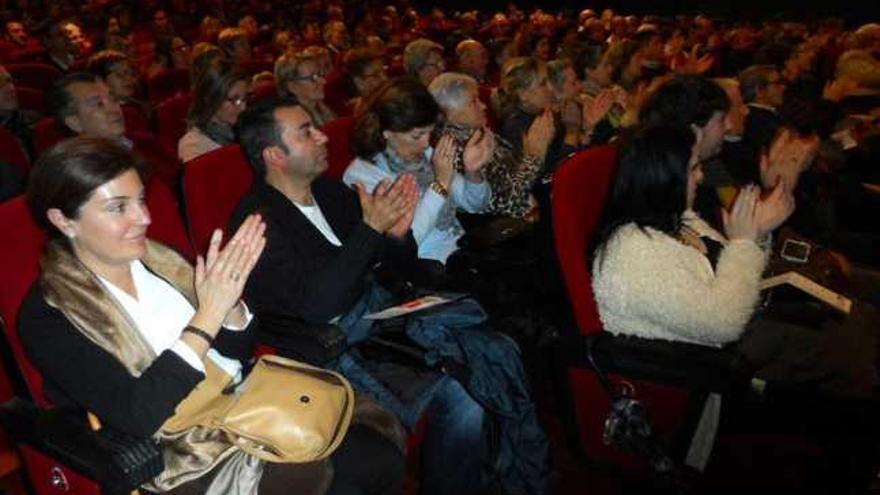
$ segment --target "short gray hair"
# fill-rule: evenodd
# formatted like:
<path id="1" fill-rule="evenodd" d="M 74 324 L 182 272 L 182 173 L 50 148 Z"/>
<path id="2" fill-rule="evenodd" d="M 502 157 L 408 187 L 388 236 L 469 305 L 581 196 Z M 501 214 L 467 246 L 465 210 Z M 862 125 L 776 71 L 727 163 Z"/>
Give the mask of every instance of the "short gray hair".
<path id="1" fill-rule="evenodd" d="M 403 55 L 403 62 L 406 73 L 415 77 L 428 60 L 429 55 L 433 52 L 437 52 L 442 58 L 443 52 L 443 46 L 426 38 L 420 38 L 411 42 L 405 47 Z"/>
<path id="2" fill-rule="evenodd" d="M 454 72 L 446 72 L 436 77 L 430 84 L 428 89 L 435 100 L 444 112 L 451 109 L 457 109 L 462 105 L 468 103 L 467 99 L 469 91 L 478 92 L 478 84 L 475 79 L 465 74 Z"/>

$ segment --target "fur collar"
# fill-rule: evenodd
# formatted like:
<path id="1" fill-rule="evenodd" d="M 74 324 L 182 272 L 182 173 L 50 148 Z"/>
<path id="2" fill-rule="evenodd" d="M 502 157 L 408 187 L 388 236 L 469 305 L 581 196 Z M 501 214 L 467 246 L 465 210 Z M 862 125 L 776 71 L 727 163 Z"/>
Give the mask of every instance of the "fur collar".
<path id="1" fill-rule="evenodd" d="M 133 376 L 139 376 L 157 356 L 120 304 L 106 291 L 96 275 L 83 265 L 61 241 L 56 240 L 49 243 L 41 259 L 41 274 L 39 283 L 49 305 L 58 309 L 91 341 L 118 359 Z M 148 240 L 147 253 L 141 261 L 153 273 L 166 281 L 181 293 L 195 306 L 192 268 L 180 255 L 169 248 Z"/>

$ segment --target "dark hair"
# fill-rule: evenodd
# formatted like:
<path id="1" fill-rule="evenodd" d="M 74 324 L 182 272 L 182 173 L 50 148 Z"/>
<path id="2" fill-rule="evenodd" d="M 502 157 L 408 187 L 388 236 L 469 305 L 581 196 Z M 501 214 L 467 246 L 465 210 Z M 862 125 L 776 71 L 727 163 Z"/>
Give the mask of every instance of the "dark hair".
<path id="1" fill-rule="evenodd" d="M 299 106 L 298 102 L 293 98 L 274 97 L 262 100 L 248 107 L 241 115 L 239 121 L 239 143 L 249 163 L 254 171 L 254 181 L 265 181 L 266 165 L 261 154 L 266 147 L 277 146 L 289 152 L 281 137 L 281 131 L 275 116 L 276 111 L 283 108 Z"/>
<path id="2" fill-rule="evenodd" d="M 424 86 L 416 80 L 408 77 L 401 77 L 388 82 L 374 93 L 368 104 L 367 110 L 356 119 L 352 141 L 353 150 L 358 157 L 368 160 L 387 146 L 382 131 L 403 132 L 416 128 L 435 124 L 440 110 L 435 100 Z"/>
<path id="3" fill-rule="evenodd" d="M 96 83 L 100 81 L 99 76 L 89 72 L 75 72 L 66 75 L 56 80 L 50 89 L 46 97 L 47 105 L 51 114 L 55 116 L 60 126 L 63 126 L 63 120 L 75 113 L 73 97 L 69 91 L 70 86 L 77 83 Z"/>
<path id="4" fill-rule="evenodd" d="M 91 196 L 95 189 L 130 170 L 135 170 L 145 185 L 148 181 L 148 165 L 115 140 L 105 138 L 86 136 L 80 136 L 62 141 L 42 154 L 31 171 L 26 191 L 26 202 L 34 218 L 45 231 L 55 236 L 61 234 L 47 218 L 47 211 L 52 208 L 58 208 L 67 218 L 76 219 L 79 215 L 79 209 Z"/>
<path id="5" fill-rule="evenodd" d="M 778 69 L 772 65 L 753 65 L 743 70 L 737 77 L 740 84 L 741 91 L 744 102 L 749 103 L 754 102 L 758 95 L 758 91 L 766 87 L 770 82 L 772 76 L 779 73 Z"/>
<path id="6" fill-rule="evenodd" d="M 239 81 L 248 81 L 246 74 L 237 68 L 231 62 L 225 60 L 218 60 L 216 64 L 208 68 L 194 82 L 194 96 L 188 113 L 188 124 L 202 128 L 207 125 L 226 100 L 230 90 Z"/>
<path id="7" fill-rule="evenodd" d="M 649 97 L 640 111 L 639 118 L 640 123 L 646 126 L 668 125 L 685 126 L 696 125 L 703 128 L 716 112 L 726 113 L 730 107 L 730 101 L 723 89 L 715 82 L 702 76 L 687 75 L 676 77 L 664 83 Z"/>
<path id="8" fill-rule="evenodd" d="M 642 230 L 649 227 L 673 236 L 680 228 L 682 213 L 686 210 L 689 167 L 695 136 L 689 127 L 660 125 L 640 128 L 625 136 L 619 152 L 618 164 L 612 180 L 597 235 L 592 245 L 592 256 L 598 256 L 609 239 L 619 227 L 633 222 Z"/>
<path id="9" fill-rule="evenodd" d="M 355 48 L 347 51 L 343 59 L 344 72 L 351 78 L 360 77 L 369 65 L 377 61 L 383 62 L 383 56 L 379 51 L 369 48 Z"/>
<path id="10" fill-rule="evenodd" d="M 122 63 L 130 63 L 129 57 L 124 53 L 114 50 L 103 50 L 94 54 L 88 59 L 87 70 L 91 73 L 104 79 L 106 79 L 116 65 Z"/>

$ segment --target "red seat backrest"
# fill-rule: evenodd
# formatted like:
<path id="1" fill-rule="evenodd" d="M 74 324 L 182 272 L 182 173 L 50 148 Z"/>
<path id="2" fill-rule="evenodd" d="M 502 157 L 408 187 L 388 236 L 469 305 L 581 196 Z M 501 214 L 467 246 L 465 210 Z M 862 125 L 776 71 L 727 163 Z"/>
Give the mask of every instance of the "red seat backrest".
<path id="1" fill-rule="evenodd" d="M 328 136 L 327 153 L 328 167 L 324 175 L 334 179 L 341 179 L 345 170 L 354 158 L 354 154 L 351 148 L 351 141 L 354 128 L 355 120 L 354 116 L 344 116 L 327 122 L 320 129 Z"/>
<path id="2" fill-rule="evenodd" d="M 347 81 L 347 76 L 342 72 L 338 70 L 333 70 L 327 77 L 324 88 L 325 95 L 324 102 L 333 112 L 340 116 L 349 115 L 351 110 L 348 103 L 355 95 L 352 94 Z"/>
<path id="3" fill-rule="evenodd" d="M 155 104 L 159 104 L 174 96 L 190 92 L 190 74 L 188 69 L 167 69 L 149 78 L 146 83 L 149 100 Z"/>
<path id="4" fill-rule="evenodd" d="M 19 171 L 22 178 L 26 178 L 31 166 L 30 161 L 26 153 L 22 144 L 16 136 L 4 127 L 0 125 L 0 157 L 5 161 L 16 167 Z"/>
<path id="5" fill-rule="evenodd" d="M 20 109 L 31 110 L 44 114 L 46 113 L 45 93 L 42 91 L 34 88 L 23 86 L 16 86 L 16 93 Z"/>
<path id="6" fill-rule="evenodd" d="M 183 174 L 184 200 L 188 222 L 193 243 L 198 252 L 205 252 L 214 229 L 220 228 L 225 231 L 232 214 L 242 198 L 250 188 L 253 181 L 253 172 L 242 151 L 238 145 L 228 145 L 200 156 L 185 164 Z"/>
<path id="7" fill-rule="evenodd" d="M 156 112 L 158 137 L 168 147 L 176 152 L 178 142 L 182 136 L 186 133 L 187 127 L 187 116 L 191 102 L 191 97 L 189 93 L 185 93 L 170 98 L 157 106 Z"/>
<path id="8" fill-rule="evenodd" d="M 273 80 L 272 82 L 266 81 L 255 85 L 252 90 L 252 95 L 250 99 L 251 104 L 267 99 L 278 96 L 276 84 Z"/>
<path id="9" fill-rule="evenodd" d="M 0 314 L 3 320 L 8 341 L 27 385 L 36 403 L 40 406 L 47 406 L 48 402 L 43 395 L 42 379 L 25 354 L 17 333 L 17 318 L 19 309 L 32 284 L 36 281 L 39 273 L 39 262 L 47 237 L 31 216 L 22 195 L 0 205 L 0 225 L 15 235 L 15 242 L 0 242 L 0 271 L 3 275 L 3 282 L 0 286 Z M 147 231 L 148 237 L 171 246 L 193 260 L 192 252 L 182 219 L 171 191 L 163 183 L 153 180 L 147 188 L 146 202 L 151 214 L 152 222 Z"/>
<path id="10" fill-rule="evenodd" d="M 27 386 L 36 403 L 41 406 L 47 405 L 42 393 L 42 378 L 27 358 L 17 333 L 17 318 L 19 309 L 32 284 L 36 281 L 39 271 L 39 258 L 46 240 L 46 236 L 33 220 L 22 195 L 0 204 L 0 223 L 7 232 L 14 233 L 15 240 L 0 243 L 0 273 L 3 273 L 3 282 L 0 286 L 0 314 L 3 320 L 6 337 Z"/>
<path id="11" fill-rule="evenodd" d="M 47 92 L 54 82 L 62 76 L 61 71 L 57 68 L 44 63 L 20 63 L 18 64 L 9 64 L 5 66 L 7 70 L 13 77 L 17 85 L 33 88 Z"/>
<path id="12" fill-rule="evenodd" d="M 552 215 L 555 247 L 576 322 L 582 334 L 590 336 L 603 330 L 594 298 L 591 282 L 591 270 L 588 259 L 589 243 L 597 228 L 602 214 L 609 187 L 616 165 L 617 152 L 614 146 L 601 146 L 581 151 L 564 161 L 554 175 L 552 189 Z"/>
<path id="13" fill-rule="evenodd" d="M 134 106 L 128 105 L 121 105 L 124 117 L 126 133 L 139 132 L 151 132 L 150 124 L 142 111 Z"/>
<path id="14" fill-rule="evenodd" d="M 63 124 L 59 124 L 54 117 L 46 117 L 37 122 L 33 127 L 34 143 L 38 155 L 50 148 L 55 144 L 62 140 L 72 136 L 72 133 L 62 128 Z"/>

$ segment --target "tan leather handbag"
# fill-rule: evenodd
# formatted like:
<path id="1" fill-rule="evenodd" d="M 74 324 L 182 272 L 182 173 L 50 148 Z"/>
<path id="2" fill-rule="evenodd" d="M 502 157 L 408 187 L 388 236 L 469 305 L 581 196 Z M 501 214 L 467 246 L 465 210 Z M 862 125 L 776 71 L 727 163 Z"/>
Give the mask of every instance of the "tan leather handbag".
<path id="1" fill-rule="evenodd" d="M 174 416 L 163 425 L 163 430 L 169 433 L 181 432 L 194 426 L 214 427 L 224 431 L 232 442 L 244 451 L 266 461 L 281 463 L 301 463 L 319 460 L 329 456 L 342 442 L 352 418 L 355 400 L 353 389 L 347 380 L 339 374 L 275 355 L 262 355 L 243 383 L 236 387 L 232 387 L 232 379 L 210 360 L 206 359 L 206 377 L 189 396 L 180 403 Z"/>

